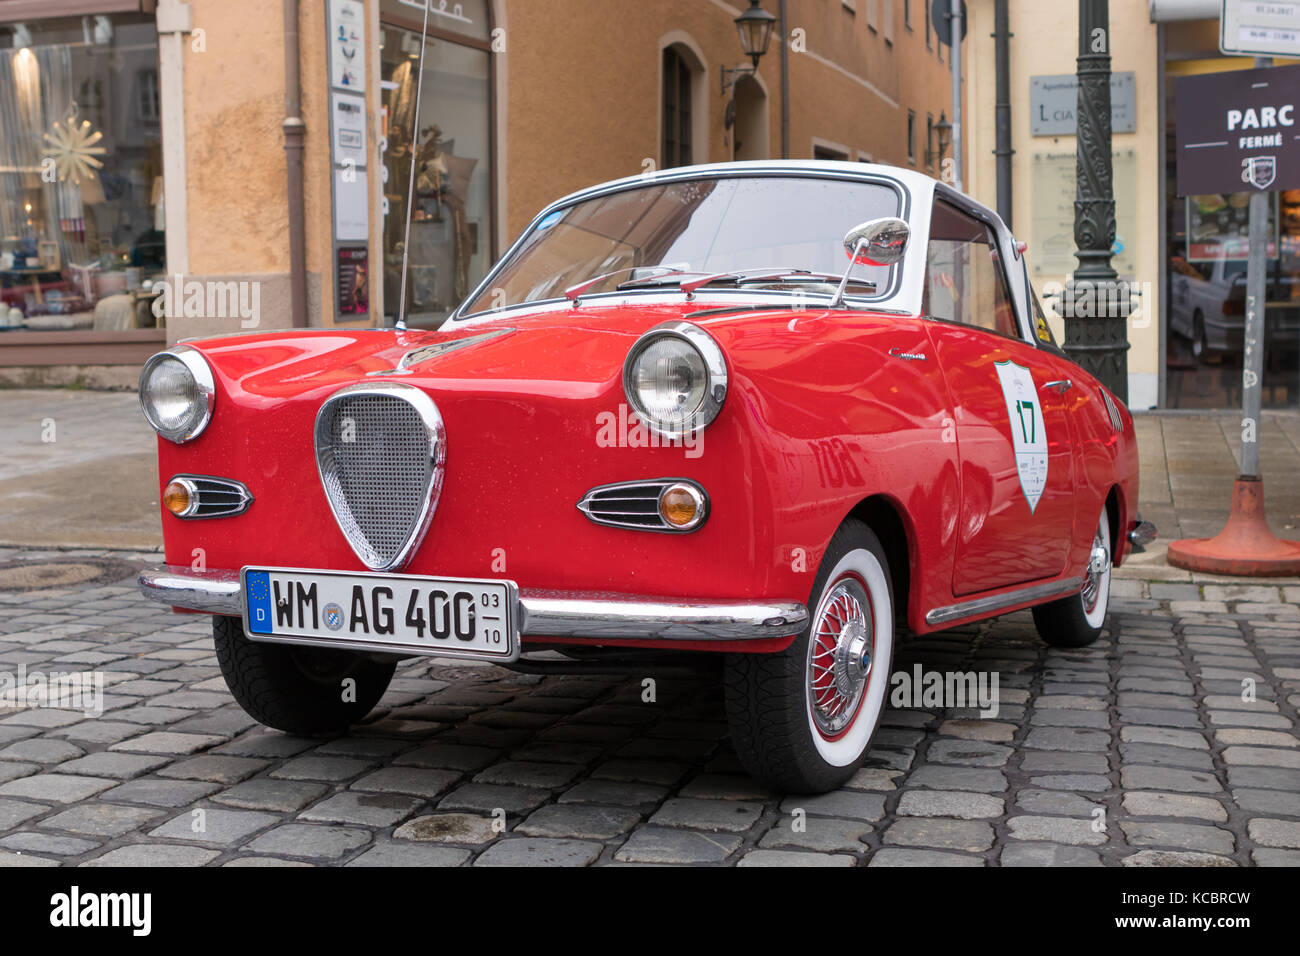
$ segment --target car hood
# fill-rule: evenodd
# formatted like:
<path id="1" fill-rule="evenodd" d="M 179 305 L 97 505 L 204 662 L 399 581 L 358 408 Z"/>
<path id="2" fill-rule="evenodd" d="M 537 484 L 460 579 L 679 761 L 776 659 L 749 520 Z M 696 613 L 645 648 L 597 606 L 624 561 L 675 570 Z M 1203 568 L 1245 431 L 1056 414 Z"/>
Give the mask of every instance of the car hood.
<path id="1" fill-rule="evenodd" d="M 708 330 L 725 350 L 734 344 L 788 347 L 793 339 L 807 340 L 818 323 L 830 317 L 823 309 L 793 313 L 808 331 L 796 331 L 791 311 L 741 307 L 733 310 L 702 309 L 686 301 L 635 306 L 582 303 L 578 308 L 513 314 L 494 321 L 436 331 L 379 329 L 293 330 L 231 336 L 188 342 L 208 359 L 225 391 L 238 401 L 250 404 L 321 396 L 356 382 L 402 382 L 436 390 L 514 392 L 545 396 L 592 397 L 618 380 L 629 348 L 639 335 L 660 323 L 686 319 Z"/>

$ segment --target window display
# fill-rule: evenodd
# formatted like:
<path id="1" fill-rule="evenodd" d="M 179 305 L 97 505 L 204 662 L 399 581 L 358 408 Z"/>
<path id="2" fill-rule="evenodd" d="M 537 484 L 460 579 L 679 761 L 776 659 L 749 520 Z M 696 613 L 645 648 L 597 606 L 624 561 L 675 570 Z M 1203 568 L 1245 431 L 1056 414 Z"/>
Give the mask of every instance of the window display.
<path id="1" fill-rule="evenodd" d="M 116 14 L 0 25 L 0 328 L 36 330 L 118 330 L 154 325 L 149 287 L 165 273 L 161 143 L 158 101 L 157 31 L 150 17 Z"/>
<path id="2" fill-rule="evenodd" d="M 491 263 L 492 172 L 491 145 L 490 54 L 483 40 L 487 37 L 486 4 L 458 4 L 449 14 L 432 17 L 426 45 L 419 118 L 415 117 L 417 64 L 420 52 L 419 21 L 408 26 L 409 6 L 395 0 L 381 6 L 387 21 L 382 29 L 381 58 L 384 111 L 385 214 L 383 243 L 384 309 L 390 322 L 399 308 L 403 240 L 412 163 L 415 171 L 406 298 L 409 325 L 435 329 L 481 279 Z M 434 31 L 464 33 L 468 42 L 452 42 Z"/>

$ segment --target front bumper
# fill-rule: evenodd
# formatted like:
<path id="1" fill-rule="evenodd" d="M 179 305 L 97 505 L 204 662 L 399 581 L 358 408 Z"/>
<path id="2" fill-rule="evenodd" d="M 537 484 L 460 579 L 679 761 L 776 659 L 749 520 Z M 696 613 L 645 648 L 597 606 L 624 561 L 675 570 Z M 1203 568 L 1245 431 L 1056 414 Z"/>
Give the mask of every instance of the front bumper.
<path id="1" fill-rule="evenodd" d="M 520 590 L 518 616 L 521 635 L 541 637 L 680 642 L 762 641 L 788 637 L 801 631 L 808 621 L 807 607 L 797 602 L 658 600 L 619 595 Z M 243 598 L 238 571 L 196 571 L 188 567 L 168 565 L 143 570 L 137 579 L 143 596 L 153 601 L 178 608 L 221 615 L 242 616 Z"/>

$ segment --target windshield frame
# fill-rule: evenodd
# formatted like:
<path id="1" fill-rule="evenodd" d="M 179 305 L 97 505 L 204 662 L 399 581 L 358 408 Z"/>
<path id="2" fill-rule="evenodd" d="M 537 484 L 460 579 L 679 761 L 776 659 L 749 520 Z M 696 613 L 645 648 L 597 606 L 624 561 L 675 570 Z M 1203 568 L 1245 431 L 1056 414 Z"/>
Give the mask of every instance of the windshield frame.
<path id="1" fill-rule="evenodd" d="M 864 170 L 861 174 L 846 170 L 774 166 L 766 168 L 729 168 L 724 166 L 715 170 L 703 170 L 698 167 L 665 171 L 654 175 L 624 179 L 598 185 L 562 198 L 543 209 L 495 263 L 484 278 L 448 316 L 446 322 L 491 316 L 502 316 L 520 309 L 539 308 L 565 302 L 566 298 L 562 295 L 469 312 L 466 308 L 488 290 L 507 264 L 527 243 L 542 222 L 557 213 L 590 200 L 621 192 L 681 181 L 702 180 L 771 178 L 786 179 L 829 179 L 858 184 L 885 186 L 895 193 L 898 203 L 895 215 L 911 223 L 912 192 L 899 179 L 877 172 Z M 704 294 L 750 298 L 771 297 L 779 301 L 819 299 L 830 301 L 831 293 L 808 290 L 783 290 L 722 286 L 697 289 L 694 299 Z M 897 295 L 903 280 L 902 262 L 889 267 L 889 281 L 872 296 L 846 296 L 846 308 L 858 306 L 876 308 Z M 582 301 L 671 293 L 672 289 L 651 285 L 643 289 L 629 289 L 583 294 Z M 828 237 L 828 242 L 839 241 L 838 237 Z"/>

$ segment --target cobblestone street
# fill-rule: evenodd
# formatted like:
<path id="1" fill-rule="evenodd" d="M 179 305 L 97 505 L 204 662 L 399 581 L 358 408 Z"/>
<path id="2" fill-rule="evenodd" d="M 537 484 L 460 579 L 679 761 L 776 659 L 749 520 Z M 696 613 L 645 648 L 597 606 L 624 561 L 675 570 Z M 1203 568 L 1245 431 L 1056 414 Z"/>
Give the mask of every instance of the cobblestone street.
<path id="1" fill-rule="evenodd" d="M 207 617 L 176 616 L 139 598 L 127 565 L 154 562 L 156 554 L 0 550 L 9 590 L 0 592 L 0 672 L 100 671 L 105 677 L 102 717 L 53 708 L 0 709 L 0 865 L 336 865 L 667 864 L 887 866 L 1200 865 L 1300 865 L 1300 582 L 1222 584 L 1163 569 L 1158 582 L 1127 575 L 1116 581 L 1108 637 L 1081 651 L 1053 651 L 1037 641 L 1027 613 L 903 643 L 894 670 L 996 672 L 1001 694 L 998 716 L 982 720 L 974 710 L 889 709 L 867 765 L 844 790 L 826 796 L 781 798 L 758 787 L 742 773 L 731 751 L 715 675 L 635 674 L 540 678 L 488 666 L 408 662 L 367 724 L 331 741 L 293 737 L 260 728 L 232 702 L 216 664 Z M 35 562 L 58 558 L 92 583 L 33 588 Z M 655 702 L 642 701 L 646 676 L 655 676 Z"/>

